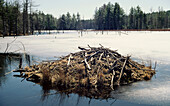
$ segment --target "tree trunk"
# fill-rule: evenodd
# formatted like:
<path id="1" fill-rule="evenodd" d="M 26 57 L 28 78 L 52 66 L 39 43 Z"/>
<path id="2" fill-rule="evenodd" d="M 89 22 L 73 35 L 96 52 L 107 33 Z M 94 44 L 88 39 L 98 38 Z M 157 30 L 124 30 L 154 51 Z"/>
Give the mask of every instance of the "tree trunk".
<path id="1" fill-rule="evenodd" d="M 28 25 L 29 27 L 28 22 L 28 0 L 26 0 L 26 2 L 25 6 L 26 4 L 25 9 L 25 20 L 26 30 L 26 34 L 30 33 L 29 32 L 29 28 Z"/>
<path id="2" fill-rule="evenodd" d="M 24 8 L 23 11 L 23 35 L 25 35 L 25 10 Z M 25 4 L 24 7 L 25 8 Z"/>
<path id="3" fill-rule="evenodd" d="M 6 30 L 5 21 L 5 17 L 3 12 L 2 17 L 3 29 L 3 38 L 4 38 L 6 34 Z"/>

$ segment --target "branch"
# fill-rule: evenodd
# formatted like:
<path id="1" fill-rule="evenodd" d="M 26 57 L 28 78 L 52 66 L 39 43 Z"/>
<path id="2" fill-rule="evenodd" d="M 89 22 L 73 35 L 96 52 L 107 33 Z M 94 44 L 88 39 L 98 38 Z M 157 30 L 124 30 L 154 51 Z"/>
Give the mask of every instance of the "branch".
<path id="1" fill-rule="evenodd" d="M 89 69 L 91 70 L 91 68 L 87 61 L 86 57 L 84 60 L 84 61 L 88 68 Z"/>
<path id="2" fill-rule="evenodd" d="M 113 72 L 111 83 L 110 88 L 111 86 L 112 90 L 114 90 L 113 85 L 115 73 L 114 69 Z"/>
<path id="3" fill-rule="evenodd" d="M 69 59 L 67 65 L 68 67 L 70 65 L 70 61 L 72 56 L 72 54 L 70 54 Z"/>
<path id="4" fill-rule="evenodd" d="M 129 57 L 130 56 L 127 56 L 122 68 L 121 71 L 119 78 L 117 81 L 118 86 L 120 84 L 120 80 L 122 76 L 123 72 L 124 69 L 127 61 L 128 61 Z"/>
<path id="5" fill-rule="evenodd" d="M 7 53 L 7 51 L 9 47 L 12 43 L 16 41 L 17 38 L 15 38 L 11 43 L 7 43 L 7 45 L 6 49 L 4 53 Z"/>

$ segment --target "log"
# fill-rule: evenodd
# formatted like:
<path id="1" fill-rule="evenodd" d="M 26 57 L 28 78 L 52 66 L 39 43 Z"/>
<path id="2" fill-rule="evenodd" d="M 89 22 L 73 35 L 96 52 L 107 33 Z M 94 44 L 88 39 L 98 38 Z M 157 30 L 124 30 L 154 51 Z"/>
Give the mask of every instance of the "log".
<path id="1" fill-rule="evenodd" d="M 117 81 L 117 85 L 120 85 L 120 80 L 123 73 L 123 71 L 125 67 L 127 60 L 128 62 L 129 57 L 127 56 L 122 68 L 121 71 L 119 78 Z"/>

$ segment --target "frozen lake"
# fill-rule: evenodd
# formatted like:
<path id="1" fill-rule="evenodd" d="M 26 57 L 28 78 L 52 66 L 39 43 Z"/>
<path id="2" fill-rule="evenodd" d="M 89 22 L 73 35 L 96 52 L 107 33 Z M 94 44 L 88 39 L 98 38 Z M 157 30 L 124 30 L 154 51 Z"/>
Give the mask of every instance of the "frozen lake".
<path id="1" fill-rule="evenodd" d="M 169 48 L 170 44 L 170 32 L 152 32 L 148 31 L 148 32 L 143 31 L 137 32 L 122 32 L 121 35 L 117 32 L 104 32 L 103 34 L 100 32 L 94 32 L 92 31 L 88 32 L 84 32 L 82 38 L 79 33 L 75 31 L 65 31 L 65 33 L 56 34 L 50 35 L 41 35 L 37 36 L 35 35 L 18 37 L 15 42 L 12 43 L 12 44 L 7 51 L 9 52 L 13 52 L 22 49 L 18 52 L 24 52 L 29 53 L 33 55 L 38 55 L 49 56 L 53 57 L 54 56 L 64 55 L 69 53 L 78 51 L 78 46 L 80 46 L 87 47 L 88 43 L 90 46 L 94 46 L 98 47 L 100 43 L 101 44 L 106 47 L 116 50 L 118 50 L 121 54 L 125 55 L 129 54 L 136 58 L 140 58 L 146 60 L 150 60 L 154 61 L 154 60 L 162 62 L 170 63 L 170 54 L 169 56 L 170 50 Z M 12 37 L 7 37 L 5 38 L 0 38 L 0 51 L 3 52 L 6 50 L 7 44 L 11 42 L 15 39 Z M 25 52 L 21 44 L 21 42 L 23 43 L 25 47 Z"/>
<path id="2" fill-rule="evenodd" d="M 36 61 L 38 60 L 40 61 L 46 59 L 54 59 L 57 57 L 69 54 L 69 53 L 79 51 L 77 46 L 87 47 L 87 45 L 98 47 L 100 43 L 105 47 L 116 50 L 123 55 L 131 55 L 135 59 L 140 62 L 150 63 L 150 59 L 153 63 L 157 60 L 157 74 L 153 77 L 151 81 L 144 81 L 135 83 L 129 86 L 124 86 L 119 88 L 118 90 L 111 93 L 113 97 L 117 100 L 113 105 L 138 105 L 142 104 L 147 105 L 170 105 L 170 47 L 170 32 L 152 32 L 148 31 L 132 32 L 103 32 L 105 33 L 91 31 L 87 32 L 83 32 L 83 37 L 76 31 L 65 31 L 65 33 L 54 34 L 48 35 L 39 35 L 23 36 L 15 38 L 13 37 L 0 38 L 0 52 L 2 53 L 7 52 L 26 53 L 32 56 Z M 49 97 L 45 103 L 37 100 L 33 102 L 31 98 L 36 99 L 41 99 L 41 87 L 30 82 L 25 81 L 21 83 L 21 79 L 13 77 L 13 73 L 6 76 L 1 75 L 0 82 L 0 106 L 16 104 L 21 100 L 23 101 L 18 105 L 27 105 L 32 101 L 32 105 L 55 105 L 48 102 L 55 101 L 53 95 Z M 78 95 L 69 95 L 73 98 L 67 98 L 64 105 L 76 105 L 74 102 Z M 90 105 L 101 105 L 106 104 L 110 105 L 114 100 L 111 99 L 107 102 L 96 101 L 92 101 Z M 15 68 L 15 63 L 14 61 L 10 64 L 10 67 L 6 66 L 6 72 L 10 71 Z M 82 98 L 80 103 L 78 105 L 82 105 L 82 103 L 86 103 L 88 106 L 88 98 Z M 0 71 L 2 70 L 2 66 L 0 66 Z M 9 46 L 7 50 L 7 42 Z M 18 96 L 18 98 L 14 98 Z"/>

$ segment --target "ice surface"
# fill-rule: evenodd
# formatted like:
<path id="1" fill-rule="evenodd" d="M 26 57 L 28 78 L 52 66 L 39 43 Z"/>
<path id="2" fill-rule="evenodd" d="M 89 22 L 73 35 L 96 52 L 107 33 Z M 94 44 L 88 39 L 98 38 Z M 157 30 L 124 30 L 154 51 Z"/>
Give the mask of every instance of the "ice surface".
<path id="1" fill-rule="evenodd" d="M 146 31 L 134 32 L 128 31 L 130 32 L 124 32 L 120 33 L 116 31 L 110 32 L 105 31 L 104 33 L 91 31 L 89 32 L 83 32 L 83 37 L 76 31 L 65 31 L 65 33 L 54 34 L 48 35 L 38 35 L 25 36 L 17 37 L 16 41 L 12 43 L 7 51 L 12 52 L 19 50 L 21 50 L 16 52 L 24 52 L 28 53 L 32 55 L 50 57 L 66 55 L 70 53 L 70 52 L 74 52 L 79 51 L 77 47 L 80 46 L 87 47 L 87 45 L 94 46 L 98 47 L 100 43 L 101 44 L 106 47 L 110 48 L 114 50 L 118 50 L 120 54 L 126 55 L 128 54 L 135 58 L 146 60 L 156 61 L 160 64 L 162 64 L 166 66 L 170 66 L 170 32 L 154 32 Z M 157 72 L 157 79 L 155 78 L 148 82 L 140 82 L 132 84 L 132 86 L 126 86 L 119 90 L 121 93 L 116 94 L 119 99 L 123 99 L 128 100 L 133 102 L 144 103 L 148 104 L 149 103 L 155 105 L 165 105 L 170 103 L 170 76 L 170 67 L 163 68 L 164 71 Z M 8 43 L 12 42 L 15 38 L 11 37 L 6 37 L 4 38 L 0 38 L 0 52 L 4 52 L 6 49 Z M 21 41 L 24 45 L 25 49 L 25 52 L 21 43 Z M 158 69 L 161 70 L 161 66 L 158 65 Z M 123 33 L 128 33 L 126 34 Z"/>

